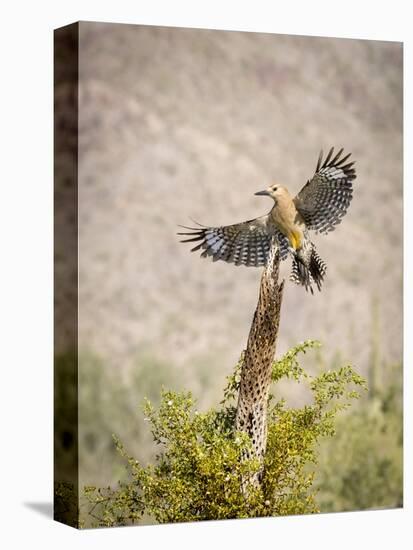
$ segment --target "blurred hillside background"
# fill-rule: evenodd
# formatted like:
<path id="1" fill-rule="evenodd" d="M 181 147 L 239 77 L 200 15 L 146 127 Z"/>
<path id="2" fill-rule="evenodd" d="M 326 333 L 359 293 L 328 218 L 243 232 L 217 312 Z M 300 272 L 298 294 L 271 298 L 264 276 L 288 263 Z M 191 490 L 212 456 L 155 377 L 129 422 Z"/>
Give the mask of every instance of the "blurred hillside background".
<path id="1" fill-rule="evenodd" d="M 111 433 L 116 433 L 135 457 L 146 462 L 154 455 L 152 440 L 139 407 L 145 396 L 157 401 L 161 386 L 192 390 L 202 410 L 218 404 L 227 377 L 245 346 L 257 298 L 261 270 L 201 259 L 177 239 L 177 224 L 191 224 L 190 217 L 208 226 L 226 225 L 262 215 L 272 207 L 271 200 L 252 195 L 276 180 L 296 194 L 313 174 L 320 149 L 343 148 L 357 160 L 353 202 L 341 225 L 327 236 L 314 237 L 319 253 L 329 266 L 323 292 L 313 296 L 288 282 L 285 289 L 277 355 L 284 353 L 291 345 L 309 338 L 321 340 L 324 349 L 310 368 L 328 368 L 348 361 L 375 386 L 359 417 L 364 419 L 383 409 L 384 393 L 392 387 L 393 423 L 375 420 L 379 439 L 370 445 L 363 435 L 356 452 L 360 464 L 370 455 L 379 461 L 390 448 L 395 474 L 378 467 L 378 480 L 392 479 L 392 488 L 372 506 L 400 505 L 401 480 L 402 247 L 402 47 L 400 43 L 93 23 L 80 23 L 79 146 L 79 278 L 80 420 L 81 484 L 110 484 L 123 476 L 123 463 L 114 451 Z M 326 472 L 335 471 L 362 428 L 353 416 L 350 436 L 343 436 L 339 447 L 326 450 Z M 324 490 L 325 509 L 351 509 L 354 503 L 330 494 L 331 487 Z M 306 398 L 287 384 L 275 391 L 298 404 Z M 65 361 L 66 343 L 62 338 L 56 350 Z M 63 85 L 58 98 L 63 105 L 69 92 Z M 284 262 L 282 276 L 288 279 L 290 260 Z M 389 425 L 396 426 L 400 432 L 385 435 Z M 359 466 L 351 479 L 357 490 Z M 358 506 L 371 507 L 367 498 Z"/>

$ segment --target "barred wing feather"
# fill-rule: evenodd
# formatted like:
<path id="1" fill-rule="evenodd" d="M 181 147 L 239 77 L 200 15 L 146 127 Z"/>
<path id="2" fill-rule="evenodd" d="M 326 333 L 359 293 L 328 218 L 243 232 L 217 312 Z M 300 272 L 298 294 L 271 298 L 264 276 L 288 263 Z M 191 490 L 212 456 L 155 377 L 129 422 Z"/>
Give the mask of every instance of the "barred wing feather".
<path id="1" fill-rule="evenodd" d="M 340 223 L 348 208 L 352 198 L 352 183 L 356 176 L 353 162 L 345 164 L 351 153 L 341 158 L 343 150 L 342 148 L 333 159 L 334 148 L 332 148 L 323 163 L 323 155 L 321 150 L 314 176 L 300 191 L 294 200 L 297 209 L 305 221 L 307 228 L 320 233 L 327 233 L 335 229 L 336 225 Z"/>
<path id="2" fill-rule="evenodd" d="M 180 226 L 190 231 L 177 233 L 190 238 L 185 238 L 180 242 L 199 242 L 190 251 L 202 250 L 201 257 L 211 256 L 214 261 L 221 260 L 238 265 L 253 266 L 258 267 L 266 264 L 273 236 L 277 239 L 280 251 L 280 256 L 283 260 L 288 252 L 288 242 L 285 238 L 269 221 L 269 216 L 267 215 L 241 223 L 219 227 L 208 227 L 200 226 L 196 228 L 192 227 Z"/>

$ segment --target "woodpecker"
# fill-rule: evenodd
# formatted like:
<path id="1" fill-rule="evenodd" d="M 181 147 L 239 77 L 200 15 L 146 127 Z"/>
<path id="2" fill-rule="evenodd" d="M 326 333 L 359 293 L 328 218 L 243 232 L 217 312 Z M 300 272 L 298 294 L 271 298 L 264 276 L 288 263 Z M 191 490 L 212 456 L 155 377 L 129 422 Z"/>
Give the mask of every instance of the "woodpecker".
<path id="1" fill-rule="evenodd" d="M 314 283 L 320 291 L 327 268 L 325 262 L 320 258 L 310 237 L 309 231 L 324 234 L 334 230 L 348 210 L 352 197 L 353 190 L 352 183 L 356 176 L 353 162 L 345 163 L 352 153 L 342 156 L 343 148 L 334 156 L 334 148 L 331 148 L 324 161 L 321 150 L 314 175 L 294 198 L 283 185 L 275 184 L 254 194 L 272 198 L 274 202 L 273 209 L 266 215 L 240 223 L 219 227 L 208 227 L 195 222 L 198 227 L 179 226 L 190 231 L 177 234 L 187 237 L 180 242 L 200 242 L 191 251 L 202 250 L 201 257 L 211 256 L 214 261 L 221 260 L 239 265 L 260 267 L 266 264 L 271 246 L 275 242 L 279 250 L 280 257 L 283 261 L 290 255 L 292 259 L 291 281 L 302 286 L 313 293 Z"/>

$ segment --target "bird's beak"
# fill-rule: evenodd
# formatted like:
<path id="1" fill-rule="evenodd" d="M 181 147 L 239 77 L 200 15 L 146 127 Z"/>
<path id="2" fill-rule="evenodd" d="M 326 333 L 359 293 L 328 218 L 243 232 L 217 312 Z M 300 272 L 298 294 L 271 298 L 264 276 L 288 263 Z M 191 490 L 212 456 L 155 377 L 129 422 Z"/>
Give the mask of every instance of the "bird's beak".
<path id="1" fill-rule="evenodd" d="M 270 194 L 268 190 L 264 190 L 262 191 L 256 192 L 255 195 L 258 196 L 269 196 Z"/>

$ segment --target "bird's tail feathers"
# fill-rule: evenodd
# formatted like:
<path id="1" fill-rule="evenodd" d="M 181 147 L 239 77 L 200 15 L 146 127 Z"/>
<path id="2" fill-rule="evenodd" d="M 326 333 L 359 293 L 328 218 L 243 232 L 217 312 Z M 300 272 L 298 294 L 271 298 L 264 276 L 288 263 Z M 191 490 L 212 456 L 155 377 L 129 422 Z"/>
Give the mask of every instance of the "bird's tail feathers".
<path id="1" fill-rule="evenodd" d="M 290 281 L 298 285 L 303 285 L 308 292 L 309 289 L 313 295 L 312 280 L 311 273 L 304 263 L 298 259 L 297 255 L 294 255 L 292 265 L 292 271 L 290 277 Z"/>
<path id="2" fill-rule="evenodd" d="M 313 294 L 313 284 L 315 284 L 320 292 L 326 269 L 326 265 L 322 259 L 319 256 L 313 244 L 312 246 L 309 261 L 305 262 L 297 253 L 293 255 L 292 270 L 290 280 L 296 284 L 302 285 Z"/>

